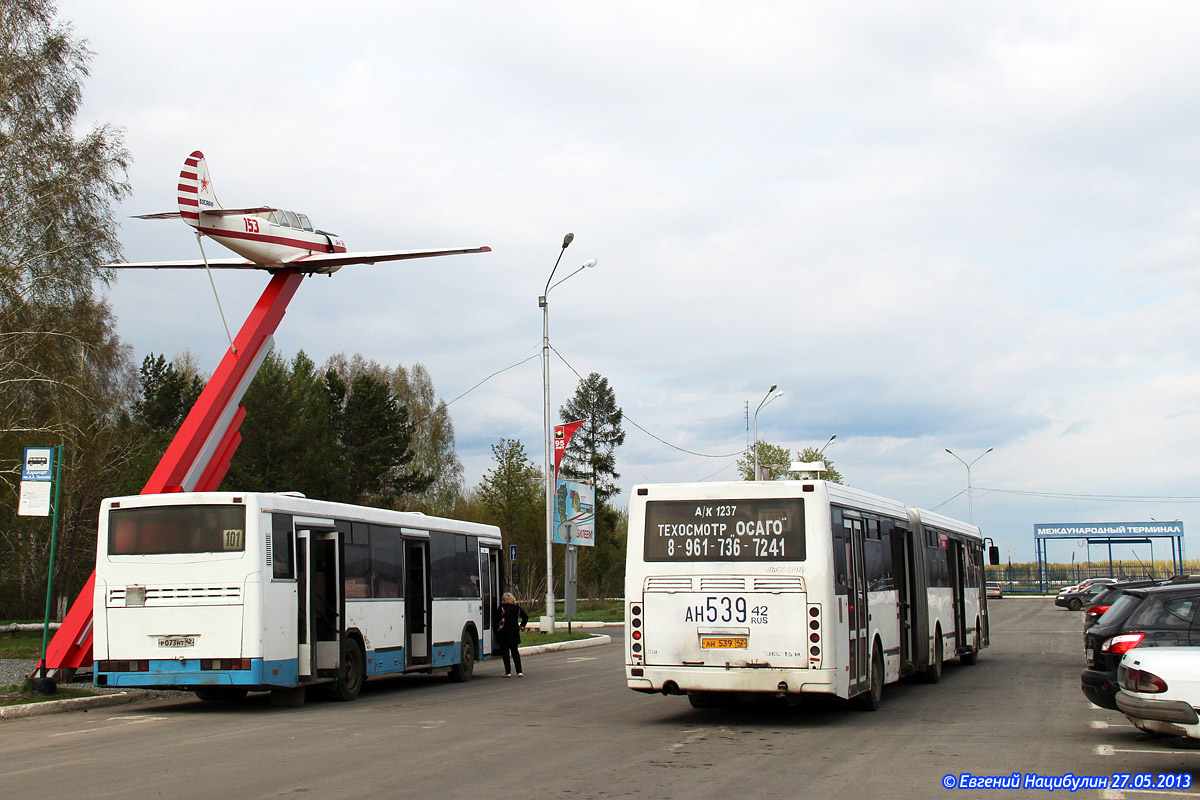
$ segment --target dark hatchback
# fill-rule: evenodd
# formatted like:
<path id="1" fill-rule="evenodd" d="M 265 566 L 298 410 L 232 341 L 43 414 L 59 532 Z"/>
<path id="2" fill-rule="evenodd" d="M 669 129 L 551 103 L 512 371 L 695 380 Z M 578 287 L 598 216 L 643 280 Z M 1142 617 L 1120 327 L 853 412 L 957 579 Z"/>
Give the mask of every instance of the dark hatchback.
<path id="1" fill-rule="evenodd" d="M 1143 588 L 1160 585 L 1167 583 L 1169 579 L 1139 579 L 1141 580 L 1128 581 L 1105 587 L 1102 591 L 1093 597 L 1085 609 L 1084 626 L 1085 631 L 1095 625 L 1112 604 L 1126 589 Z"/>
<path id="2" fill-rule="evenodd" d="M 1126 589 L 1096 624 L 1084 633 L 1086 668 L 1081 674 L 1081 689 L 1090 701 L 1100 707 L 1117 710 L 1115 699 L 1118 689 L 1117 670 L 1123 654 L 1137 647 L 1170 646 L 1200 646 L 1200 583 L 1183 583 L 1155 587 Z"/>

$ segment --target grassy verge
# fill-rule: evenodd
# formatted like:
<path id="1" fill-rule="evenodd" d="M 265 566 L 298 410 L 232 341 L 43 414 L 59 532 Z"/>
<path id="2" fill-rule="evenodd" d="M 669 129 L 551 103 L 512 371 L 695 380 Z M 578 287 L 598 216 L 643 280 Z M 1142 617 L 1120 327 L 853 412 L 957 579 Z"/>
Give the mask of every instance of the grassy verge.
<path id="1" fill-rule="evenodd" d="M 624 605 L 622 600 L 605 600 L 602 604 L 598 601 L 581 600 L 577 601 L 577 613 L 572 619 L 576 621 L 594 621 L 619 623 L 624 621 Z M 565 622 L 565 603 L 561 600 L 556 602 L 556 623 Z M 545 604 L 540 607 L 544 610 L 538 613 L 544 613 Z"/>
<path id="2" fill-rule="evenodd" d="M 0 634 L 0 659 L 41 659 L 43 636 L 41 631 L 34 632 L 14 632 Z"/>
<path id="3" fill-rule="evenodd" d="M 43 695 L 31 690 L 27 684 L 4 687 L 0 687 L 0 706 L 8 706 L 75 698 L 96 696 L 97 693 L 82 689 L 72 688 L 59 688 L 56 694 L 50 695 Z"/>
<path id="4" fill-rule="evenodd" d="M 569 641 L 584 640 L 592 637 L 592 633 L 577 631 L 568 633 L 563 629 L 550 634 L 544 634 L 532 630 L 528 630 L 521 633 L 521 647 L 534 646 Z"/>

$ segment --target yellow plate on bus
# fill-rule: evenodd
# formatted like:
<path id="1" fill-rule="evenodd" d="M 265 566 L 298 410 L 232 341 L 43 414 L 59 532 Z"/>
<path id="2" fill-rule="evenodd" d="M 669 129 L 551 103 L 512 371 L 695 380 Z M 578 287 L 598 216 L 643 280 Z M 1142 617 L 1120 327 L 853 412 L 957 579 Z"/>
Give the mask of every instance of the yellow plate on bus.
<path id="1" fill-rule="evenodd" d="M 748 647 L 748 637 L 701 637 L 701 649 L 744 649 Z"/>

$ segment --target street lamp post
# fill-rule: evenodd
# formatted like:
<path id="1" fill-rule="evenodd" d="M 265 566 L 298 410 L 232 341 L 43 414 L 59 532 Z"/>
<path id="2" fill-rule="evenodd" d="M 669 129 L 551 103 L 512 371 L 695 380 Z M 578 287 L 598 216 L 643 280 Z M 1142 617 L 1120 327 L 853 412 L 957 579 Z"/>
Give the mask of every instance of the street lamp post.
<path id="1" fill-rule="evenodd" d="M 971 477 L 971 466 L 988 453 L 992 452 L 993 448 L 989 448 L 974 459 L 968 463 L 947 448 L 944 450 L 965 466 L 967 471 L 968 492 L 969 514 L 969 523 L 973 525 L 973 491 Z"/>
<path id="2" fill-rule="evenodd" d="M 820 449 L 817 454 L 819 456 L 823 455 L 824 450 L 837 438 L 837 434 L 833 434 L 825 444 Z"/>
<path id="3" fill-rule="evenodd" d="M 574 238 L 574 233 L 568 233 L 564 237 L 558 257 L 547 281 L 543 294 L 539 298 L 539 306 L 543 311 L 543 334 L 542 361 L 544 400 L 545 473 L 546 553 L 546 611 L 540 622 L 540 629 L 544 632 L 554 632 L 555 602 L 553 575 L 554 497 L 555 493 L 553 469 L 553 446 L 550 399 L 549 343 L 548 328 L 548 306 L 547 297 L 550 290 L 584 269 L 593 267 L 598 263 L 594 259 L 586 262 L 573 272 L 555 283 L 551 284 L 563 254 Z"/>
<path id="4" fill-rule="evenodd" d="M 758 405 L 754 414 L 754 467 L 753 480 L 757 481 L 759 478 L 759 460 L 758 456 L 759 450 L 758 446 L 757 419 L 758 414 L 761 409 L 772 400 L 782 395 L 782 392 L 777 395 L 772 396 L 772 394 L 777 388 L 777 384 L 772 384 L 763 399 Z"/>

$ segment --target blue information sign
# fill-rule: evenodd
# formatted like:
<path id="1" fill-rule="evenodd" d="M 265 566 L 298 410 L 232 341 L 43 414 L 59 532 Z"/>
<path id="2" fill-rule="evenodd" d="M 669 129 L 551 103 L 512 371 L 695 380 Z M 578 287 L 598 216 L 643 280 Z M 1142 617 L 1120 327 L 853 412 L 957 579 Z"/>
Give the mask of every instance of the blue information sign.
<path id="1" fill-rule="evenodd" d="M 51 473 L 53 465 L 53 448 L 47 447 L 25 447 L 22 463 L 22 481 L 48 482 L 52 480 Z"/>

